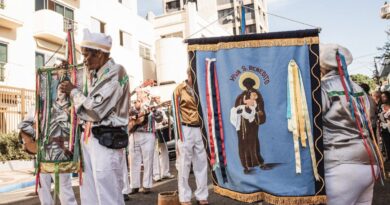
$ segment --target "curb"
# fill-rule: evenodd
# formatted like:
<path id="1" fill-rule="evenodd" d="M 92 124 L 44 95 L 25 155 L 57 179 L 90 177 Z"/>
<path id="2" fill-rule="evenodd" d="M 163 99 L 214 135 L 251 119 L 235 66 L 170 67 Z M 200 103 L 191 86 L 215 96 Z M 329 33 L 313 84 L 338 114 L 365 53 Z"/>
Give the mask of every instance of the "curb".
<path id="1" fill-rule="evenodd" d="M 16 184 L 13 184 L 2 187 L 0 187 L 0 193 L 2 193 L 14 191 L 20 189 L 22 189 L 27 187 L 34 186 L 35 184 L 35 180 L 32 181 L 24 182 Z"/>

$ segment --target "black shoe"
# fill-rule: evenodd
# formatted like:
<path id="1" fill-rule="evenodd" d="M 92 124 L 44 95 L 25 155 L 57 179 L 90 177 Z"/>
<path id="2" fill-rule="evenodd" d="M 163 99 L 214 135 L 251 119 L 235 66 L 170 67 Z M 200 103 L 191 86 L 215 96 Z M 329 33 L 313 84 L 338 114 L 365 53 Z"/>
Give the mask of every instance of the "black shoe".
<path id="1" fill-rule="evenodd" d="M 149 194 L 151 191 L 151 189 L 149 188 L 143 188 L 142 193 L 145 194 Z"/>
<path id="2" fill-rule="evenodd" d="M 128 194 L 131 195 L 135 194 L 139 192 L 139 188 L 135 188 L 130 190 L 132 191 Z"/>
<path id="3" fill-rule="evenodd" d="M 162 179 L 171 179 L 175 178 L 175 175 L 169 174 L 171 175 L 163 176 Z"/>
<path id="4" fill-rule="evenodd" d="M 127 194 L 123 194 L 124 201 L 129 201 L 130 199 L 128 195 Z"/>
<path id="5" fill-rule="evenodd" d="M 258 167 L 260 167 L 260 169 L 265 170 L 269 170 L 272 168 L 266 164 L 262 164 Z"/>

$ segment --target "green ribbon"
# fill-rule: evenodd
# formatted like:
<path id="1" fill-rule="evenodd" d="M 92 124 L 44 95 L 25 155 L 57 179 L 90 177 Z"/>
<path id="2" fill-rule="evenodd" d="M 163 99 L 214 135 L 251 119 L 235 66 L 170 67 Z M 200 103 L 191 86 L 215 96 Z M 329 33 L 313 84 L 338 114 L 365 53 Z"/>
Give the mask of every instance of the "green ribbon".
<path id="1" fill-rule="evenodd" d="M 55 164 L 55 174 L 54 172 L 55 176 L 55 183 L 54 181 L 55 185 L 55 190 L 54 194 L 58 196 L 60 190 L 58 189 L 60 189 L 59 184 L 59 164 L 57 161 Z"/>
<path id="2" fill-rule="evenodd" d="M 343 96 L 345 95 L 344 91 L 330 91 L 329 93 L 328 91 L 328 96 L 331 97 L 339 96 Z M 364 96 L 364 92 L 360 92 L 356 93 L 352 93 L 353 96 L 356 97 Z"/>

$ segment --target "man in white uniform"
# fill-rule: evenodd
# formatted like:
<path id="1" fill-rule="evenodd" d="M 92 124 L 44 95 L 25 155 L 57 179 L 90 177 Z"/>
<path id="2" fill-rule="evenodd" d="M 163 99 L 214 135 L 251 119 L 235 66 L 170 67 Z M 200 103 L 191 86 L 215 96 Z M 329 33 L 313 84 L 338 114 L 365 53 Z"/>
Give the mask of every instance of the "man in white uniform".
<path id="1" fill-rule="evenodd" d="M 165 107 L 161 107 L 156 109 L 156 110 L 153 114 L 155 117 L 156 142 L 153 163 L 153 181 L 161 181 L 161 179 L 171 179 L 175 177 L 169 171 L 169 155 L 167 145 L 166 143 L 170 140 L 169 138 L 171 127 L 172 119 L 166 114 L 167 110 Z M 161 97 L 156 95 L 152 98 L 155 105 L 160 105 L 161 101 Z"/>
<path id="2" fill-rule="evenodd" d="M 153 131 L 152 120 L 152 116 L 149 109 L 150 105 L 149 101 L 145 101 L 146 97 L 141 99 L 137 99 L 134 110 L 137 113 L 134 117 L 136 121 L 136 125 L 132 129 L 132 133 L 130 137 L 129 152 L 130 156 L 130 184 L 131 190 L 130 194 L 138 193 L 141 186 L 141 164 L 143 161 L 143 177 L 142 184 L 143 190 L 141 191 L 145 194 L 150 193 L 152 187 L 153 161 L 155 138 Z"/>
<path id="3" fill-rule="evenodd" d="M 355 112 L 351 111 L 350 103 L 354 100 L 356 108 L 357 106 L 355 99 L 362 98 L 362 103 L 368 112 L 370 109 L 370 103 L 363 89 L 353 82 L 351 82 L 351 90 L 346 92 L 353 92 L 353 97 L 348 101 L 344 91 L 343 80 L 349 88 L 349 84 L 346 78 L 341 77 L 338 69 L 339 65 L 336 56 L 344 55 L 346 64 L 349 65 L 352 61 L 352 56 L 348 49 L 336 44 L 322 44 L 320 47 L 320 62 L 322 77 L 321 81 L 322 101 L 323 133 L 325 172 L 326 192 L 328 201 L 327 205 L 371 205 L 373 194 L 373 190 L 375 179 L 373 175 L 376 175 L 378 168 L 374 160 L 369 157 L 375 155 L 375 151 L 371 149 L 370 142 L 369 132 L 363 125 L 360 131 L 355 117 L 359 122 L 361 118 Z M 365 113 L 368 118 L 369 113 Z"/>
<path id="4" fill-rule="evenodd" d="M 178 85 L 174 91 L 174 100 L 173 107 L 175 107 L 175 112 L 181 116 L 174 116 L 181 119 L 181 124 L 176 124 L 176 128 L 181 129 L 183 135 L 175 137 L 179 138 L 177 142 L 178 154 L 177 158 L 178 176 L 179 200 L 182 205 L 191 205 L 191 198 L 192 196 L 191 189 L 188 183 L 189 173 L 190 175 L 191 163 L 193 166 L 193 170 L 196 180 L 197 188 L 195 192 L 195 197 L 199 204 L 204 205 L 209 204 L 207 200 L 208 196 L 207 177 L 207 158 L 200 128 L 201 123 L 194 91 L 192 77 L 190 70 L 187 71 L 188 78 L 186 81 Z M 176 133 L 180 133 L 177 130 Z"/>
<path id="5" fill-rule="evenodd" d="M 69 95 L 75 106 L 78 118 L 80 119 L 83 129 L 81 140 L 84 168 L 83 184 L 80 188 L 81 200 L 82 204 L 107 205 L 124 205 L 124 200 L 122 195 L 123 183 L 123 159 L 124 155 L 123 148 L 128 145 L 128 136 L 127 132 L 129 103 L 129 86 L 128 77 L 125 70 L 122 66 L 115 63 L 113 59 L 109 57 L 112 42 L 111 37 L 101 33 L 91 33 L 85 28 L 83 40 L 81 44 L 82 53 L 86 70 L 82 92 L 68 81 L 62 82 L 60 87 L 62 91 Z"/>
<path id="6" fill-rule="evenodd" d="M 65 174 L 59 174 L 59 178 L 60 180 L 59 184 L 60 188 L 59 197 L 61 204 L 66 205 L 77 205 L 77 203 L 72 187 L 70 174 L 63 173 Z M 40 203 L 43 205 L 55 205 L 51 192 L 51 186 L 52 176 L 54 180 L 54 176 L 50 174 L 40 173 L 40 177 L 39 180 L 40 186 L 38 186 L 38 192 Z M 34 111 L 30 111 L 26 117 L 18 126 L 21 132 L 23 132 L 27 135 L 33 137 L 35 132 L 33 127 L 34 121 Z"/>

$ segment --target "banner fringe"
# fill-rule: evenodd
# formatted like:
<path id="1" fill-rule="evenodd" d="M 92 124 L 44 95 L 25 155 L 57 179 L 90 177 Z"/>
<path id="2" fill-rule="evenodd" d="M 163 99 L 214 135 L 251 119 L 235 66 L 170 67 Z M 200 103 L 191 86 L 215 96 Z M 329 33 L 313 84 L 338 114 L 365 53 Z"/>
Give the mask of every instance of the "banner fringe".
<path id="1" fill-rule="evenodd" d="M 305 37 L 303 38 L 278 39 L 256 40 L 252 40 L 233 42 L 224 42 L 213 44 L 198 44 L 188 45 L 188 51 L 217 51 L 221 49 L 243 48 L 262 47 L 288 46 L 299 46 L 315 44 L 319 44 L 319 37 Z"/>
<path id="2" fill-rule="evenodd" d="M 248 193 L 250 194 L 241 193 L 233 191 L 214 185 L 214 192 L 223 196 L 226 196 L 235 200 L 242 201 L 242 202 L 251 203 L 255 202 L 262 201 L 276 205 L 309 205 L 326 204 L 327 200 L 326 196 L 322 195 L 314 196 L 300 196 L 294 197 L 274 196 L 264 192 Z"/>

